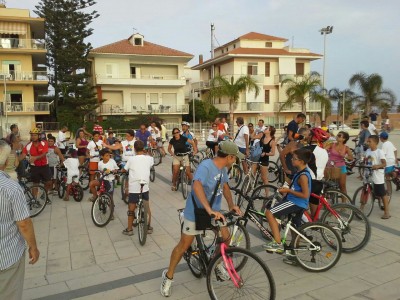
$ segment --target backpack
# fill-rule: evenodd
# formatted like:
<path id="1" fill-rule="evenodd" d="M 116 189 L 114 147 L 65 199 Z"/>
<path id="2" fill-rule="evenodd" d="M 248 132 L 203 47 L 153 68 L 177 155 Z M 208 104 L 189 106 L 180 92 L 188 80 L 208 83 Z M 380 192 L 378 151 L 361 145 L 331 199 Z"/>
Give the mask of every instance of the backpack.
<path id="1" fill-rule="evenodd" d="M 262 152 L 263 147 L 262 140 L 263 140 L 265 136 L 263 135 L 261 139 L 256 143 L 252 146 L 250 148 L 250 160 L 254 162 L 258 162 L 260 159 Z"/>

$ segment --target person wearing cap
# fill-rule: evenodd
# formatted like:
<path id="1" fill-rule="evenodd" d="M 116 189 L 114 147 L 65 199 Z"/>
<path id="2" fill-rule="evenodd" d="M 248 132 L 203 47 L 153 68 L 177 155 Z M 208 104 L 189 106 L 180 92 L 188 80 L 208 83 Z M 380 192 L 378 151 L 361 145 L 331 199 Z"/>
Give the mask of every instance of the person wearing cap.
<path id="1" fill-rule="evenodd" d="M 181 135 L 189 139 L 189 140 L 193 140 L 197 148 L 197 140 L 193 132 L 190 131 L 190 123 L 183 121 L 181 124 L 182 128 Z M 186 144 L 189 148 L 190 146 L 190 145 L 188 141 Z"/>
<path id="2" fill-rule="evenodd" d="M 161 294 L 165 297 L 171 296 L 171 286 L 173 279 L 175 269 L 185 252 L 191 245 L 196 235 L 204 233 L 196 229 L 194 207 L 194 201 L 197 207 L 205 209 L 210 216 L 214 214 L 216 220 L 220 219 L 224 220 L 224 216 L 220 212 L 223 195 L 227 202 L 229 211 L 234 210 L 236 213 L 241 214 L 239 207 L 234 204 L 231 192 L 228 183 L 228 178 L 227 169 L 230 168 L 237 158 L 243 159 L 244 155 L 240 152 L 238 147 L 232 141 L 224 141 L 219 144 L 219 149 L 215 158 L 211 159 L 203 160 L 198 167 L 195 173 L 191 192 L 186 201 L 186 206 L 184 210 L 184 218 L 181 237 L 179 242 L 172 252 L 168 269 L 162 272 Z M 230 235 L 227 227 L 222 227 L 221 230 L 224 240 L 228 240 Z M 210 206 L 210 202 L 215 190 L 216 194 L 212 207 Z"/>
<path id="3" fill-rule="evenodd" d="M 386 159 L 385 175 L 387 179 L 386 181 L 387 185 L 391 184 L 391 181 L 392 177 L 396 177 L 395 167 L 397 160 L 397 149 L 393 144 L 392 142 L 388 140 L 389 136 L 387 132 L 381 132 L 379 136 L 382 143 L 381 148 L 385 155 Z M 395 189 L 398 190 L 398 187 Z"/>

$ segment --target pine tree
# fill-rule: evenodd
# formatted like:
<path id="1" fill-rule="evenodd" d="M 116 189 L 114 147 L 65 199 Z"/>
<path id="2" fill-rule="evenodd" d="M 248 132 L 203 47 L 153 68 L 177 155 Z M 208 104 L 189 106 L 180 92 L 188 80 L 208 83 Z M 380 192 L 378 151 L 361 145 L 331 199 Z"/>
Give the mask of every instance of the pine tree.
<path id="1" fill-rule="evenodd" d="M 93 89 L 89 81 L 89 76 L 87 72 L 90 68 L 90 64 L 87 58 L 92 46 L 86 39 L 93 34 L 93 29 L 89 27 L 92 21 L 100 15 L 95 11 L 89 11 L 91 7 L 97 3 L 93 0 L 41 0 L 37 6 L 35 13 L 40 17 L 45 18 L 46 43 L 48 51 L 47 56 L 47 66 L 50 72 L 50 83 L 54 90 L 55 96 L 55 111 L 58 121 L 69 126 L 73 129 L 82 125 L 85 115 L 96 109 L 99 105 Z"/>

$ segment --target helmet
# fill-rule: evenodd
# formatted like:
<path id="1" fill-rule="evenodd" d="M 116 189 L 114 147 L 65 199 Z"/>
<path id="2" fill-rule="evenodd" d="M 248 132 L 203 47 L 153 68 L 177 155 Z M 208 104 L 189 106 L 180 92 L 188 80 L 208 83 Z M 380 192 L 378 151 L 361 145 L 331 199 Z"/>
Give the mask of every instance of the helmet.
<path id="1" fill-rule="evenodd" d="M 41 132 L 39 128 L 33 128 L 30 132 L 30 134 L 40 134 Z"/>
<path id="2" fill-rule="evenodd" d="M 183 126 L 184 125 L 188 125 L 186 126 L 190 127 L 190 123 L 189 123 L 185 121 L 184 120 L 181 124 Z"/>
<path id="3" fill-rule="evenodd" d="M 312 140 L 316 140 L 318 143 L 322 143 L 329 139 L 330 135 L 329 133 L 324 130 L 320 128 L 312 128 L 311 130 Z"/>

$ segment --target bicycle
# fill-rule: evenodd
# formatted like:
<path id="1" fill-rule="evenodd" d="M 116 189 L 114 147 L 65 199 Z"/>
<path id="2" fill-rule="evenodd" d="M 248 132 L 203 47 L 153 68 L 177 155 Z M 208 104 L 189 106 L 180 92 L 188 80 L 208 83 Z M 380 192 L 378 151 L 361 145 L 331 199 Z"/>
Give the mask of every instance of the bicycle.
<path id="1" fill-rule="evenodd" d="M 231 247 L 226 245 L 221 233 L 221 225 L 217 221 L 213 228 L 217 233 L 215 250 L 211 253 L 204 242 L 202 235 L 196 235 L 192 244 L 186 252 L 188 256 L 183 255 L 188 264 L 191 271 L 197 278 L 206 277 L 207 283 L 207 289 L 211 299 L 229 299 L 246 297 L 253 296 L 258 299 L 275 299 L 276 295 L 275 283 L 271 272 L 264 262 L 255 254 L 246 249 L 235 247 Z M 231 218 L 234 213 L 230 212 L 224 214 L 225 218 Z M 183 210 L 178 210 L 179 216 Z"/>
<path id="2" fill-rule="evenodd" d="M 66 168 L 62 168 L 58 166 L 57 169 L 57 173 L 58 195 L 61 200 L 64 196 L 67 189 L 67 170 Z M 73 176 L 71 185 L 70 194 L 76 202 L 78 202 L 82 201 L 84 192 L 83 193 L 83 188 L 79 185 L 79 181 L 78 176 Z"/>
<path id="3" fill-rule="evenodd" d="M 97 190 L 97 196 L 96 200 L 92 203 L 91 214 L 92 220 L 97 227 L 103 227 L 107 225 L 111 220 L 113 216 L 114 210 L 114 205 L 113 198 L 107 189 L 105 182 L 105 178 L 112 173 L 105 173 L 101 171 L 95 171 L 95 173 L 102 174 L 99 179 L 100 185 Z M 110 189 L 113 189 L 113 183 L 111 185 Z"/>
<path id="4" fill-rule="evenodd" d="M 356 190 L 353 197 L 352 202 L 355 206 L 359 208 L 368 218 L 371 214 L 373 209 L 375 199 L 378 200 L 379 205 L 382 211 L 384 209 L 383 204 L 383 200 L 379 197 L 375 196 L 373 189 L 372 173 L 373 171 L 371 166 L 359 166 L 357 167 L 365 169 L 363 180 L 363 185 Z M 390 203 L 391 197 L 391 182 L 385 179 L 385 187 L 390 186 L 390 191 L 387 191 L 388 198 L 388 202 Z"/>
<path id="5" fill-rule="evenodd" d="M 186 172 L 186 166 L 183 165 L 184 160 L 180 160 L 180 164 L 178 176 L 176 183 L 176 190 L 179 190 L 179 185 L 181 188 L 182 195 L 183 197 L 185 201 L 187 197 L 189 192 L 189 180 L 188 176 Z M 177 155 L 178 156 L 180 156 L 185 157 L 187 154 L 190 162 L 190 156 L 191 152 L 188 152 Z M 173 171 L 173 164 L 172 166 L 172 173 Z M 191 167 L 191 172 L 192 170 L 192 165 Z"/>
<path id="6" fill-rule="evenodd" d="M 282 238 L 282 243 L 284 247 L 284 253 L 289 256 L 293 257 L 302 268 L 308 271 L 315 272 L 319 272 L 326 271 L 336 265 L 340 258 L 342 250 L 342 244 L 341 239 L 337 231 L 327 224 L 320 222 L 305 223 L 297 228 L 292 225 L 292 219 L 301 217 L 304 212 L 291 214 L 286 218 L 278 221 L 283 231 Z M 259 211 L 255 209 L 254 200 L 266 200 L 249 197 L 250 196 L 240 195 L 245 198 L 248 202 L 245 212 L 241 218 L 246 226 L 250 219 L 268 239 L 273 240 L 272 233 L 262 224 L 267 222 L 264 211 Z M 287 243 L 289 229 L 292 234 L 292 239 L 289 245 Z M 240 190 L 237 189 L 233 192 L 240 194 Z"/>
<path id="7" fill-rule="evenodd" d="M 20 178 L 19 183 L 22 188 L 24 192 L 25 198 L 26 199 L 31 218 L 35 217 L 41 213 L 45 208 L 47 204 L 48 200 L 48 196 L 46 191 L 44 187 L 40 185 L 31 186 L 27 186 L 27 184 L 25 184 L 29 181 L 25 178 L 24 177 Z"/>
<path id="8" fill-rule="evenodd" d="M 240 184 L 242 180 L 243 172 L 239 165 L 240 163 L 238 158 L 237 160 L 231 167 L 228 171 L 228 184 L 231 189 L 237 189 Z"/>
<path id="9" fill-rule="evenodd" d="M 157 146 L 153 147 L 154 146 L 150 143 L 149 142 L 148 151 L 149 155 L 153 157 L 154 161 L 154 166 L 158 166 L 162 161 L 162 157 L 161 152 Z"/>
<path id="10" fill-rule="evenodd" d="M 137 223 L 136 222 L 138 229 L 138 235 L 139 241 L 142 246 L 146 243 L 148 226 L 148 205 L 144 202 L 143 197 L 143 189 L 144 185 L 148 182 L 141 180 L 139 181 L 141 187 L 140 189 L 139 200 L 137 204 L 136 212 L 136 216 L 135 216 Z"/>

